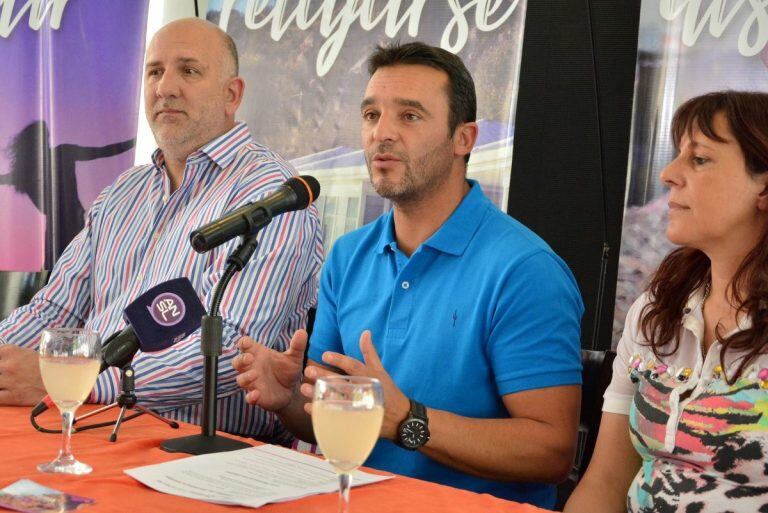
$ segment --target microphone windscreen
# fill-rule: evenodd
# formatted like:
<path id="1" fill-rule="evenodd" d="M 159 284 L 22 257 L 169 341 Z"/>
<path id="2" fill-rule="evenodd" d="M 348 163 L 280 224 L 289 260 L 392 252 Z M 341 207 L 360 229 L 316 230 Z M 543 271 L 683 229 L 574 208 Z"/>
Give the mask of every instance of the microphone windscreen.
<path id="1" fill-rule="evenodd" d="M 123 367 L 132 360 L 139 348 L 138 338 L 133 327 L 129 325 L 121 331 L 114 334 L 107 338 L 102 347 L 102 360 L 100 373 L 104 371 L 108 366 Z"/>
<path id="2" fill-rule="evenodd" d="M 307 175 L 301 175 L 303 176 L 293 177 L 286 181 L 284 185 L 292 189 L 296 195 L 299 208 L 306 208 L 313 202 L 316 200 L 320 193 L 320 184 L 313 176 Z"/>
<path id="3" fill-rule="evenodd" d="M 183 277 L 161 283 L 148 290 L 126 307 L 124 311 L 124 318 L 133 328 L 139 341 L 140 349 L 144 352 L 151 352 L 163 350 L 189 335 L 200 327 L 202 316 L 206 313 L 203 305 L 189 280 Z"/>

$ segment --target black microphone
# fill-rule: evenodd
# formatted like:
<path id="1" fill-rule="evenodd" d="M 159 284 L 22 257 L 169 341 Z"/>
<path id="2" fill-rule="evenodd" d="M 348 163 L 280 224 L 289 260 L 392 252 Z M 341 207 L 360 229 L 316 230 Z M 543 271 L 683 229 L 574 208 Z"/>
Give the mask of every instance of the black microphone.
<path id="1" fill-rule="evenodd" d="M 102 346 L 102 359 L 99 374 L 109 367 L 122 367 L 131 362 L 137 352 L 155 352 L 167 349 L 199 328 L 201 324 L 201 318 L 205 313 L 205 309 L 189 280 L 184 277 L 167 281 L 157 285 L 145 292 L 126 307 L 123 316 L 128 325 L 123 330 L 112 335 L 105 340 Z M 55 404 L 47 395 L 31 412 L 34 418 Z"/>
<path id="2" fill-rule="evenodd" d="M 238 236 L 252 234 L 269 223 L 273 217 L 286 212 L 307 208 L 320 194 L 320 184 L 314 177 L 307 175 L 290 178 L 275 192 L 261 200 L 247 204 L 225 214 L 220 218 L 197 229 L 190 233 L 190 242 L 195 251 L 202 253 L 206 252 Z"/>
<path id="3" fill-rule="evenodd" d="M 99 373 L 103 372 L 109 367 L 121 367 L 130 362 L 135 355 L 139 348 L 138 338 L 132 325 L 128 325 L 121 331 L 113 334 L 105 340 L 102 346 L 102 358 Z"/>

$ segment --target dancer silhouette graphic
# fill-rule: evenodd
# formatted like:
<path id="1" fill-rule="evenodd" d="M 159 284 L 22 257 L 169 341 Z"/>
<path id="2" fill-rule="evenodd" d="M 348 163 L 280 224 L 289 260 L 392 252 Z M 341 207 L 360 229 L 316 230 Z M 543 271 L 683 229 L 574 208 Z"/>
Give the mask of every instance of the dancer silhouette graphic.
<path id="1" fill-rule="evenodd" d="M 55 261 L 66 246 L 83 227 L 85 210 L 78 196 L 77 188 L 76 163 L 113 156 L 124 152 L 135 146 L 135 138 L 101 147 L 89 147 L 72 144 L 60 144 L 51 149 L 49 131 L 45 121 L 39 120 L 29 124 L 16 135 L 7 149 L 11 164 L 11 172 L 0 176 L 0 185 L 12 185 L 16 191 L 27 195 L 36 207 L 46 218 L 45 253 L 45 269 L 51 269 Z"/>

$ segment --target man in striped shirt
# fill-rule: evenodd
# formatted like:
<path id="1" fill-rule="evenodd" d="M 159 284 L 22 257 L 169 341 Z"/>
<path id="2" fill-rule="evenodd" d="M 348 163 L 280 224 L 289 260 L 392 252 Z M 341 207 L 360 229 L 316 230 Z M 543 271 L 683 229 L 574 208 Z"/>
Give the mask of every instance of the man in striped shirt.
<path id="1" fill-rule="evenodd" d="M 153 163 L 128 170 L 98 196 L 86 217 L 85 228 L 71 241 L 53 270 L 50 282 L 26 305 L 19 308 L 0 324 L 0 404 L 32 405 L 45 395 L 38 367 L 36 350 L 41 330 L 50 326 L 86 326 L 105 337 L 123 328 L 122 311 L 128 303 L 156 284 L 181 276 L 189 278 L 203 302 L 207 305 L 237 240 L 202 255 L 194 252 L 187 241 L 190 231 L 239 206 L 270 194 L 295 172 L 285 160 L 252 139 L 245 124 L 235 122 L 235 113 L 243 97 L 244 82 L 238 75 L 237 51 L 231 38 L 213 24 L 198 18 L 169 23 L 156 34 L 147 50 L 144 93 L 147 117 L 159 147 L 153 155 Z M 315 304 L 319 269 L 322 262 L 322 237 L 316 210 L 312 208 L 279 216 L 260 234 L 258 251 L 244 270 L 233 278 L 219 308 L 224 321 L 223 352 L 219 362 L 218 429 L 230 432 L 279 438 L 288 436 L 274 414 L 247 404 L 236 382 L 231 360 L 237 354 L 236 340 L 245 334 L 283 350 L 295 330 L 306 325 L 308 309 Z M 137 354 L 134 360 L 136 392 L 140 403 L 176 420 L 200 423 L 203 364 L 198 331 L 163 352 Z M 103 403 L 114 401 L 119 393 L 119 368 L 101 373 L 89 401 Z"/>

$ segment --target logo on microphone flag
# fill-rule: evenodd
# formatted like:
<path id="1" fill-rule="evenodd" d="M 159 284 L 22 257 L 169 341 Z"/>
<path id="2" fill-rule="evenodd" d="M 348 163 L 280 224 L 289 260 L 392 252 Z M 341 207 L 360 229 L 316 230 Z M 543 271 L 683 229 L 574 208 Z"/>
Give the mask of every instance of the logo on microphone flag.
<path id="1" fill-rule="evenodd" d="M 173 326 L 179 323 L 184 317 L 186 310 L 183 300 L 177 295 L 173 293 L 167 292 L 159 295 L 154 299 L 151 305 L 147 307 L 153 319 L 159 324 L 163 326 Z"/>

